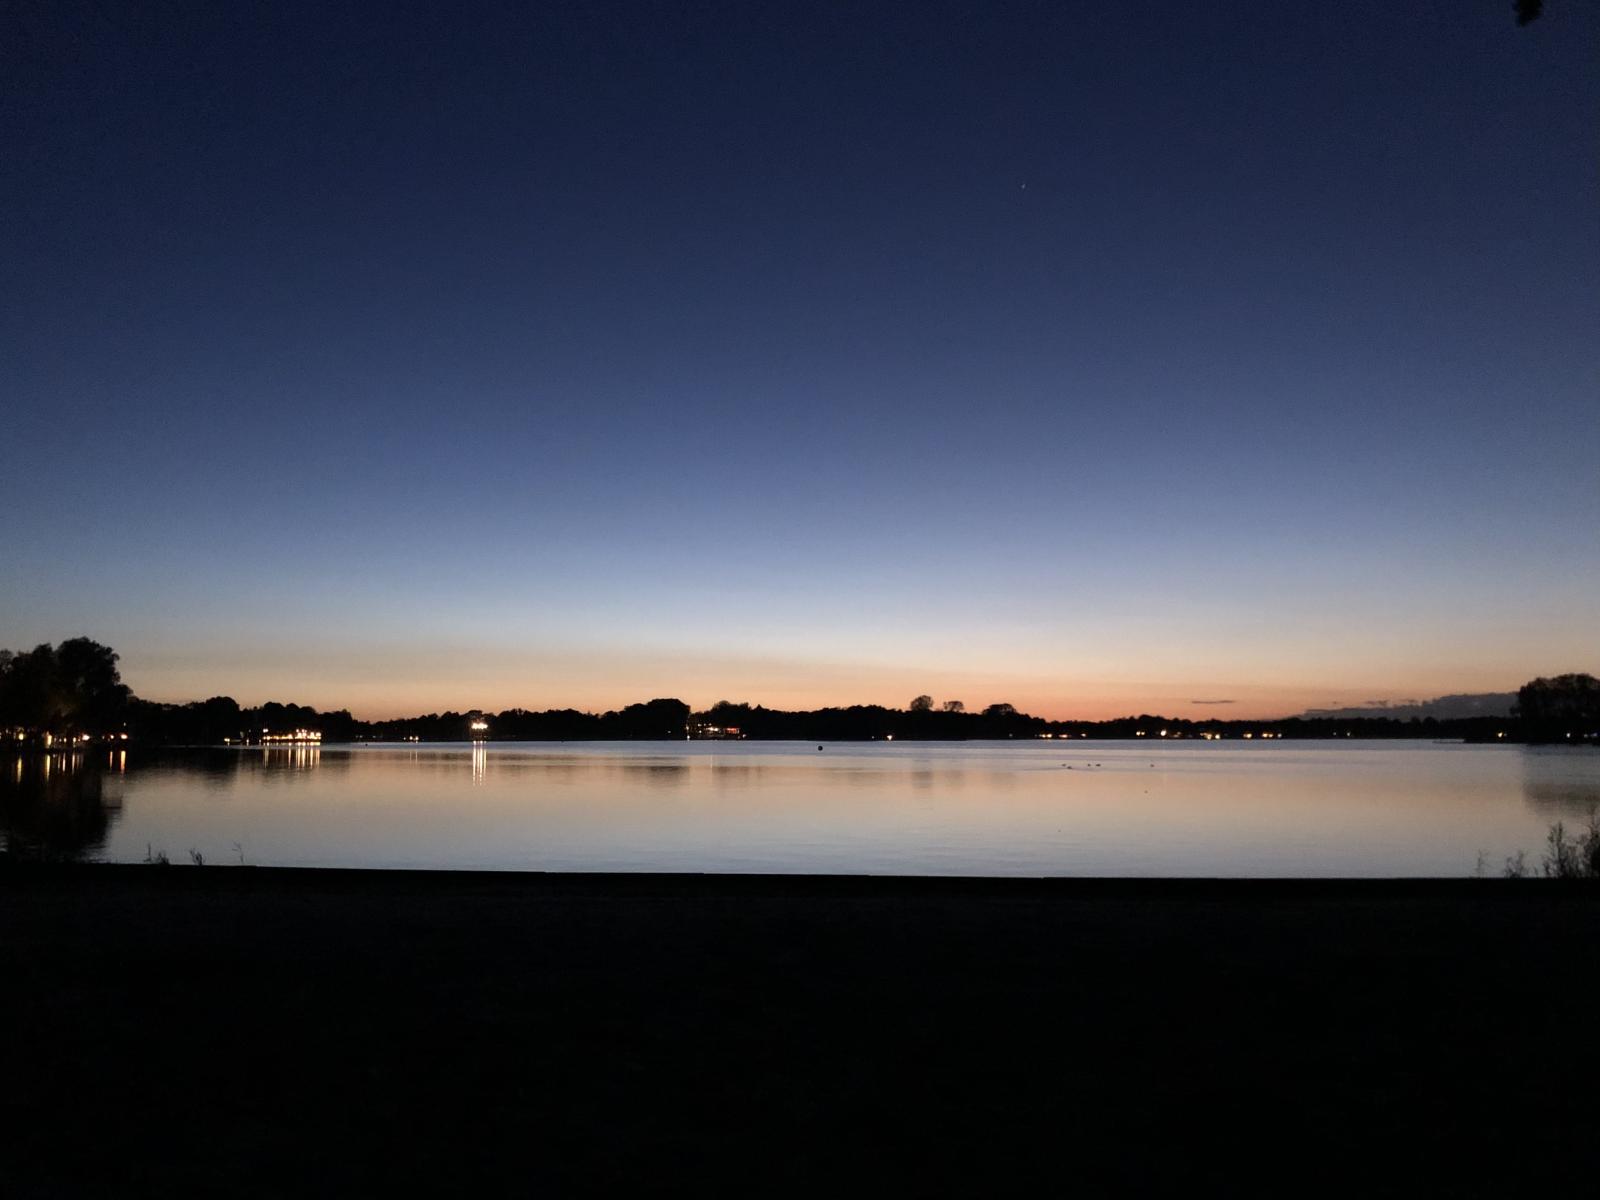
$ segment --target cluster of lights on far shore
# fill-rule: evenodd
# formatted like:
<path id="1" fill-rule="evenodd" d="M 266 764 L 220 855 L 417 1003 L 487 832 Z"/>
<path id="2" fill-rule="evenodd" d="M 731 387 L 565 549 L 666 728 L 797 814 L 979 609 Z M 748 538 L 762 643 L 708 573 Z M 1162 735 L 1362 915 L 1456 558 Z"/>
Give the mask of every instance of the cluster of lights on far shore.
<path id="1" fill-rule="evenodd" d="M 1180 731 L 1174 731 L 1167 729 L 1161 729 L 1153 735 L 1159 738 L 1181 739 L 1191 736 L 1208 741 L 1223 740 L 1225 736 L 1221 731 L 1201 731 L 1193 736 Z M 1244 732 L 1237 736 L 1245 740 L 1265 740 L 1282 739 L 1283 733 L 1274 731 Z M 1139 730 L 1134 733 L 1137 738 L 1151 737 L 1151 731 Z"/>
<path id="2" fill-rule="evenodd" d="M 1208 730 L 1190 733 L 1168 729 L 1162 729 L 1158 731 L 1138 730 L 1133 733 L 1136 738 L 1156 737 L 1162 739 L 1177 740 L 1192 738 L 1208 741 L 1224 740 L 1227 735 L 1220 731 Z M 1036 737 L 1046 740 L 1055 739 L 1066 740 L 1091 737 L 1087 732 L 1072 733 L 1068 732 L 1040 732 Z M 1246 732 L 1233 735 L 1248 740 L 1260 739 L 1265 740 L 1282 739 L 1283 733 L 1274 731 Z"/>
<path id="3" fill-rule="evenodd" d="M 57 746 L 74 747 L 97 741 L 114 743 L 127 741 L 129 736 L 126 732 L 106 734 L 102 736 L 93 735 L 86 733 L 61 735 L 45 732 L 42 736 L 43 745 L 48 749 Z M 24 731 L 18 730 L 13 735 L 17 742 L 24 742 L 29 735 Z"/>

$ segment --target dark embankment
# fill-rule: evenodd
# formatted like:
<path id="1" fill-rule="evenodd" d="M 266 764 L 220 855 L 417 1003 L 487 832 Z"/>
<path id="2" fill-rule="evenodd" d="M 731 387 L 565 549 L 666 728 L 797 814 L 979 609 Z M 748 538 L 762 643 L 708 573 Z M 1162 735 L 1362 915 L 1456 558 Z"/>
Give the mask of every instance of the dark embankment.
<path id="1" fill-rule="evenodd" d="M 760 1192 L 866 1187 L 921 1194 L 1258 1184 L 1291 1194 L 1319 1186 L 1478 1192 L 1587 1178 L 1596 1079 L 1595 1016 L 1600 892 L 1542 883 L 1160 883 L 483 875 L 172 867 L 0 867 L 6 1193 L 11 1195 L 204 1191 L 229 1194 L 370 1193 L 406 1185 L 528 1195 L 695 1186 Z"/>

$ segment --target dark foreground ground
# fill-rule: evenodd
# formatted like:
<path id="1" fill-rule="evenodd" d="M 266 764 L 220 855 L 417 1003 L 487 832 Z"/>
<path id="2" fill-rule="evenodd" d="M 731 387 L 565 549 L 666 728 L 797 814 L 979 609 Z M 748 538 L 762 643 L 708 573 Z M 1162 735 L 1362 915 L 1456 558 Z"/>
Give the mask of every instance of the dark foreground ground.
<path id="1" fill-rule="evenodd" d="M 883 1191 L 906 1195 L 1129 1190 L 1522 1192 L 1555 1184 L 1586 1195 L 1596 1175 L 1600 893 L 1538 881 L 1213 883 L 444 874 L 205 868 L 0 866 L 0 1191 L 7 1195 L 372 1193 L 415 1184 L 460 1194 L 565 1194 L 604 1191 Z"/>

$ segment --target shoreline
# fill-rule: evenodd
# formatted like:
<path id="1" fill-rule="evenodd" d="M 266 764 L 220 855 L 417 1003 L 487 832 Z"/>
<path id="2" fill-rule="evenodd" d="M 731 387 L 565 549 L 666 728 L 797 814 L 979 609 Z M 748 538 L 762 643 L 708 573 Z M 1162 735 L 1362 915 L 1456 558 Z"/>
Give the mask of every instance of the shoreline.
<path id="1" fill-rule="evenodd" d="M 14 1033 L 3 1100 L 12 1195 L 226 1187 L 246 1196 L 401 1187 L 578 1194 L 684 1188 L 813 1194 L 830 1188 L 956 1195 L 1078 1185 L 1115 1190 L 1282 1183 L 1276 1162 L 1369 1191 L 1516 1188 L 1583 1169 L 1572 1153 L 1591 1137 L 1587 1091 L 1600 1063 L 1592 1031 L 1600 888 L 1545 880 L 1065 879 L 970 877 L 641 875 L 12 863 L 0 868 L 0 1017 Z M 89 1138 L 69 1119 L 87 1100 L 103 1115 Z"/>
<path id="2" fill-rule="evenodd" d="M 1331 903 L 1356 900 L 1484 900 L 1504 904 L 1528 890 L 1542 900 L 1558 898 L 1581 904 L 1591 893 L 1600 905 L 1600 886 L 1584 879 L 1486 876 L 1073 876 L 680 871 L 558 871 L 416 867 L 290 866 L 219 862 L 203 864 L 94 860 L 48 861 L 0 854 L 0 890 L 8 882 L 29 888 L 96 889 L 104 882 L 116 888 L 172 889 L 180 892 L 241 890 L 342 892 L 431 891 L 442 893 L 492 892 L 604 896 L 853 896 L 895 899 L 1029 899 L 1083 902 L 1148 897 L 1259 901 L 1285 899 Z M 212 876 L 240 876 L 226 887 Z"/>

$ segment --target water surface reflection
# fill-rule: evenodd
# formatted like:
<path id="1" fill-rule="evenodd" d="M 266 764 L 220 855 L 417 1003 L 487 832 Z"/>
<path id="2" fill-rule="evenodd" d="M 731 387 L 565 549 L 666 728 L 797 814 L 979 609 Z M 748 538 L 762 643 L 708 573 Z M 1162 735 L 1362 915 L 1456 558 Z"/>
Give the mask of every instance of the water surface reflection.
<path id="1" fill-rule="evenodd" d="M 112 823 L 122 806 L 121 779 L 127 768 L 127 751 L 71 751 L 13 758 L 0 778 L 0 844 L 9 853 L 25 859 L 50 860 L 93 857 L 102 852 Z"/>
<path id="2" fill-rule="evenodd" d="M 1582 816 L 1600 807 L 1600 751 L 1593 748 L 1551 746 L 1520 748 L 1523 790 L 1529 806 L 1551 820 Z"/>
<path id="3" fill-rule="evenodd" d="M 1389 743 L 1138 744 L 1077 742 L 1071 747 L 1009 743 L 833 745 L 709 743 L 476 744 L 380 747 L 288 746 L 149 755 L 59 755 L 0 762 L 0 838 L 17 855 L 142 860 L 148 846 L 180 860 L 192 848 L 211 862 L 520 869 L 1131 875 L 1465 875 L 1478 857 L 1538 851 L 1550 820 L 1584 814 L 1600 801 L 1600 753 L 1584 749 Z"/>

